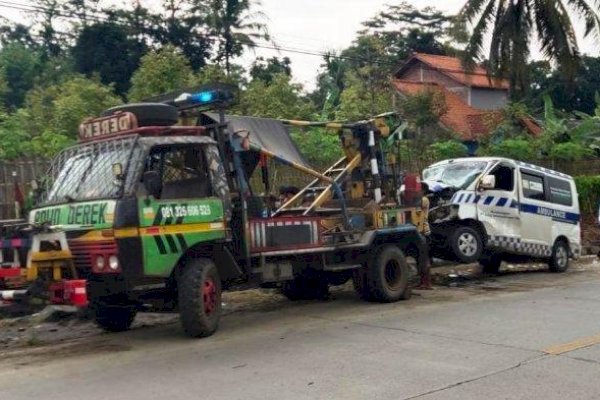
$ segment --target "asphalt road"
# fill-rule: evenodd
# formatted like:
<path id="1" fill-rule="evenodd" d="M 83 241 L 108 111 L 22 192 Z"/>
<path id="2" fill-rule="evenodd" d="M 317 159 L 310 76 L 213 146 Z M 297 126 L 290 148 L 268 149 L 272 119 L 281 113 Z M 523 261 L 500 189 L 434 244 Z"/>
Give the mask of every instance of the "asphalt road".
<path id="1" fill-rule="evenodd" d="M 575 269 L 567 274 L 557 275 L 541 272 L 510 274 L 453 288 L 439 288 L 432 292 L 421 292 L 408 301 L 389 305 L 369 304 L 358 301 L 350 290 L 335 291 L 334 300 L 323 303 L 290 303 L 280 299 L 257 303 L 256 308 L 233 313 L 224 318 L 219 332 L 209 339 L 191 340 L 183 337 L 177 325 L 143 328 L 121 334 L 107 334 L 64 344 L 0 354 L 0 400 L 44 399 L 83 400 L 278 399 L 595 399 L 600 397 L 600 266 L 595 265 Z"/>

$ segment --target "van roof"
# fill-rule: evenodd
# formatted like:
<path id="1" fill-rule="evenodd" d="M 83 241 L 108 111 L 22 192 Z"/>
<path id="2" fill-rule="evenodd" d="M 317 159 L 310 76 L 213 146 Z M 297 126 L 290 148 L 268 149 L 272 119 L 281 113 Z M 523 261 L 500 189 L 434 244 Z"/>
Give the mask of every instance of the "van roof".
<path id="1" fill-rule="evenodd" d="M 528 163 L 507 158 L 499 157 L 469 157 L 467 158 L 460 158 L 445 160 L 434 164 L 429 167 L 431 167 L 456 162 L 471 162 L 476 161 L 491 162 L 504 161 L 516 164 L 519 166 L 544 173 L 557 176 L 571 180 L 574 178 L 566 174 L 543 167 Z"/>

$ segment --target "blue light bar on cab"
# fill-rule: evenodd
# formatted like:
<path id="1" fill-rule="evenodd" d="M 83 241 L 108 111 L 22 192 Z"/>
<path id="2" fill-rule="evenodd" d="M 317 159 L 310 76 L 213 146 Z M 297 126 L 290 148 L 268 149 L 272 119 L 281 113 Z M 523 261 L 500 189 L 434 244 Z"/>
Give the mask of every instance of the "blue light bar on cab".
<path id="1" fill-rule="evenodd" d="M 201 92 L 193 94 L 188 97 L 188 101 L 195 103 L 209 103 L 213 101 L 215 97 L 215 95 L 213 91 L 203 91 L 205 92 Z"/>

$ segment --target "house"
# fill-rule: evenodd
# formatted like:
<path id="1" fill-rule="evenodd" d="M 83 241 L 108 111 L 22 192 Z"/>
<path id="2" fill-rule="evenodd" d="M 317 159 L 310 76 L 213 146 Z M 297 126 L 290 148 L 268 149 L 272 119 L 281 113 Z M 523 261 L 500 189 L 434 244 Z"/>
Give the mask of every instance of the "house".
<path id="1" fill-rule="evenodd" d="M 440 123 L 448 129 L 456 132 L 473 153 L 480 138 L 489 134 L 493 126 L 493 122 L 501 118 L 499 111 L 507 105 L 509 100 L 509 85 L 507 80 L 490 78 L 485 69 L 478 65 L 471 71 L 464 68 L 460 59 L 453 57 L 416 53 L 394 73 L 393 84 L 400 95 L 413 95 L 428 90 L 432 90 L 442 94 L 445 99 L 447 111 L 440 119 Z M 537 137 L 541 132 L 541 127 L 532 119 L 524 118 L 521 122 L 526 130 Z"/>

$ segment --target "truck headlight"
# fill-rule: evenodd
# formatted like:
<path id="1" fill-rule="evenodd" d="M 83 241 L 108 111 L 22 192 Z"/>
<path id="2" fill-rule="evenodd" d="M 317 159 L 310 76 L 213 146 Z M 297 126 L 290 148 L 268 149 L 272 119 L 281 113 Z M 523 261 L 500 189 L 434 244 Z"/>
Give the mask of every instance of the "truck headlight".
<path id="1" fill-rule="evenodd" d="M 97 256 L 95 260 L 95 266 L 97 270 L 103 270 L 105 266 L 105 260 L 104 256 Z"/>
<path id="2" fill-rule="evenodd" d="M 109 257 L 109 268 L 114 271 L 116 271 L 118 270 L 120 266 L 118 257 L 115 255 L 113 255 Z"/>

